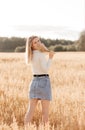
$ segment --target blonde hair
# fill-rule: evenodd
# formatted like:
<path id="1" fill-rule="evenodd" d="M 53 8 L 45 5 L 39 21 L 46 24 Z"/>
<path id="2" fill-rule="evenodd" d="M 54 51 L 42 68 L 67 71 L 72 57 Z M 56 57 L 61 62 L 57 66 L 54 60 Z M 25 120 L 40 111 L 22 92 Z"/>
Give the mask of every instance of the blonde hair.
<path id="1" fill-rule="evenodd" d="M 28 38 L 27 37 L 26 44 L 26 64 L 27 64 L 31 63 L 33 55 L 32 43 L 35 38 L 38 38 L 38 36 L 32 36 Z M 48 52 L 49 51 L 45 45 L 43 44 L 40 45 L 42 46 L 39 46 L 38 50 L 42 52 Z"/>
<path id="2" fill-rule="evenodd" d="M 33 53 L 32 46 L 32 41 L 36 38 L 38 37 L 36 36 L 32 36 L 28 38 L 27 37 L 26 44 L 26 56 L 25 54 L 26 58 L 26 64 L 29 64 L 31 62 Z"/>

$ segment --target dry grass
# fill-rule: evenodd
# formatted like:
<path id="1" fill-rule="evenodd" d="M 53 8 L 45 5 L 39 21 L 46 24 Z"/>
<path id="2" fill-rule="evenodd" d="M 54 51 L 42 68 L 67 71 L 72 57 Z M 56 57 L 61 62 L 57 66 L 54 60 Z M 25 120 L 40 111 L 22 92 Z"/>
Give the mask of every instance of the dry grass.
<path id="1" fill-rule="evenodd" d="M 32 124 L 29 129 L 30 130 L 81 130 L 85 130 L 85 53 L 83 52 L 64 52 L 60 53 L 56 53 L 56 54 L 53 61 L 52 66 L 49 71 L 50 76 L 51 80 L 52 86 L 53 99 L 50 106 L 49 119 L 49 125 L 45 128 L 41 125 L 40 120 L 41 122 L 41 114 L 40 103 L 39 103 L 34 116 L 33 121 L 34 123 L 35 121 L 35 125 Z M 28 86 L 32 77 L 31 69 L 30 66 L 26 66 L 24 59 L 24 53 L 0 53 L 0 130 L 23 130 L 24 128 L 23 122 L 24 118 L 28 105 L 29 102 L 28 97 Z"/>

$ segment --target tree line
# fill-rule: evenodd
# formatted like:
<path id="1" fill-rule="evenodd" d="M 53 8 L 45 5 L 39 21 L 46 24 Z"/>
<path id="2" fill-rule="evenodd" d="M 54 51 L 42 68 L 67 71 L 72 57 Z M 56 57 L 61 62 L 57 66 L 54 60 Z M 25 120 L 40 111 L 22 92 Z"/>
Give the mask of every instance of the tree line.
<path id="1" fill-rule="evenodd" d="M 54 39 L 56 40 L 50 39 L 46 39 L 41 37 L 41 39 L 40 37 L 42 43 L 43 43 L 47 46 L 49 50 L 58 51 L 85 51 L 85 31 L 82 31 L 78 40 L 74 41 L 62 39 Z M 9 38 L 7 37 L 0 37 L 0 52 L 25 52 L 26 40 L 26 38 L 14 37 Z"/>

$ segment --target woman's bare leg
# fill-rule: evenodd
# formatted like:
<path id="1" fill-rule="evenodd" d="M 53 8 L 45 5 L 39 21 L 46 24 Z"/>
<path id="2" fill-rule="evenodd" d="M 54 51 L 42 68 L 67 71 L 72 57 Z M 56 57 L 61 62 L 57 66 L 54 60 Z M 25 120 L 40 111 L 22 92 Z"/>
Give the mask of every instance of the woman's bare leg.
<path id="1" fill-rule="evenodd" d="M 30 124 L 35 110 L 38 100 L 39 99 L 31 99 L 29 102 L 29 107 L 25 116 L 24 122 L 25 128 L 26 130 L 26 127 Z"/>
<path id="2" fill-rule="evenodd" d="M 49 108 L 50 102 L 49 100 L 41 100 L 42 110 L 42 118 L 44 125 L 48 123 L 49 112 Z"/>

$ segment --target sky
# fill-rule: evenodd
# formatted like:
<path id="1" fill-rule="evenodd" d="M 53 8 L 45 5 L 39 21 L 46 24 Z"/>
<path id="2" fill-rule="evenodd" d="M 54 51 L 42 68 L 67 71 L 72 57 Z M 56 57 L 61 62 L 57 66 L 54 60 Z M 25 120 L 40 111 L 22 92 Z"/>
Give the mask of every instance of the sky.
<path id="1" fill-rule="evenodd" d="M 40 35 L 44 37 L 59 37 L 60 34 L 63 39 L 66 36 L 64 35 L 68 35 L 68 32 L 69 32 L 69 36 L 67 36 L 68 39 L 70 36 L 70 38 L 74 37 L 75 40 L 78 36 L 79 32 L 80 32 L 84 29 L 85 23 L 85 0 L 0 0 L 0 36 L 25 36 L 23 37 L 34 34 Z M 75 36 L 71 36 L 72 35 L 73 35 Z"/>

